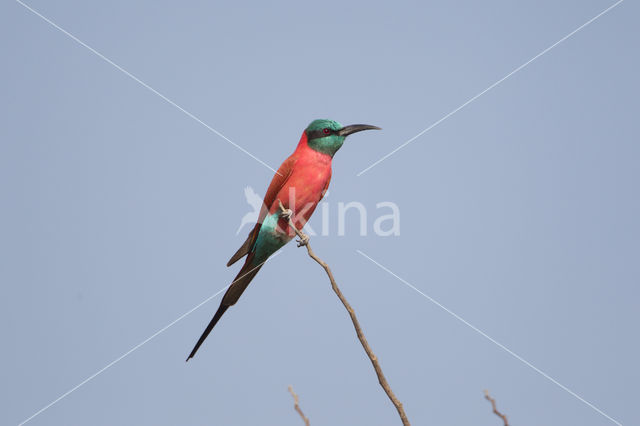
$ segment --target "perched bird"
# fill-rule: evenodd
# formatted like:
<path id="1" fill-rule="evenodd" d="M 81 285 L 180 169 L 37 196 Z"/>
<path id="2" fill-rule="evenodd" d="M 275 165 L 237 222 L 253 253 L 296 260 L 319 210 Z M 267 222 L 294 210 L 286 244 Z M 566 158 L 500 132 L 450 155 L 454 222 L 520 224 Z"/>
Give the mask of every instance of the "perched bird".
<path id="1" fill-rule="evenodd" d="M 290 210 L 291 218 L 297 229 L 302 229 L 328 189 L 332 173 L 331 164 L 334 155 L 343 144 L 347 136 L 360 131 L 380 128 L 375 126 L 359 124 L 344 126 L 335 121 L 324 119 L 318 119 L 309 124 L 303 133 L 295 151 L 282 164 L 273 178 L 265 195 L 257 222 L 244 243 L 230 259 L 226 266 L 231 265 L 243 257 L 247 256 L 243 266 L 225 294 L 218 309 L 190 354 L 187 361 L 193 357 L 218 321 L 230 306 L 234 305 L 267 259 L 295 236 L 280 208 L 280 201 L 286 210 Z"/>

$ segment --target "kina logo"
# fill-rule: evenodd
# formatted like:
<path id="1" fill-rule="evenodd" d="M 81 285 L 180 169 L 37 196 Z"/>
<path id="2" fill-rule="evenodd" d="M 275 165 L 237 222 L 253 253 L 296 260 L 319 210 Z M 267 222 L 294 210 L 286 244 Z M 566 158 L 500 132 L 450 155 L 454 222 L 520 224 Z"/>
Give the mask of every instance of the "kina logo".
<path id="1" fill-rule="evenodd" d="M 249 224 L 253 225 L 253 224 L 257 223 L 262 205 L 263 201 L 261 197 L 255 192 L 251 186 L 246 186 L 244 190 L 245 199 L 248 204 L 252 207 L 253 211 L 246 213 L 242 218 L 239 227 L 236 232 L 236 235 L 238 235 L 245 225 Z"/>

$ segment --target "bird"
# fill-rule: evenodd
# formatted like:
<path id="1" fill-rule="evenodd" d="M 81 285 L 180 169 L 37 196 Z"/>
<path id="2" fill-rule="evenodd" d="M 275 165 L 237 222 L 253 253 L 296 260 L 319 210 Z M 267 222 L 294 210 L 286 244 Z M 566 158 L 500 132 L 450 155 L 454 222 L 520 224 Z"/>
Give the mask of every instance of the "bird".
<path id="1" fill-rule="evenodd" d="M 217 310 L 186 360 L 191 360 L 227 309 L 235 304 L 268 258 L 296 236 L 295 231 L 290 228 L 289 219 L 298 230 L 302 229 L 327 191 L 332 175 L 332 158 L 342 146 L 347 136 L 365 130 L 382 130 L 377 126 L 361 124 L 343 126 L 337 121 L 326 119 L 316 119 L 309 124 L 303 132 L 295 150 L 279 167 L 266 192 L 257 222 L 242 245 L 228 261 L 227 267 L 246 256 L 244 264 L 224 295 Z"/>
<path id="2" fill-rule="evenodd" d="M 235 234 L 238 235 L 244 226 L 258 220 L 259 216 L 263 202 L 262 198 L 255 192 L 251 186 L 246 186 L 244 192 L 247 203 L 253 208 L 252 212 L 247 213 L 242 217 L 241 222 Z"/>

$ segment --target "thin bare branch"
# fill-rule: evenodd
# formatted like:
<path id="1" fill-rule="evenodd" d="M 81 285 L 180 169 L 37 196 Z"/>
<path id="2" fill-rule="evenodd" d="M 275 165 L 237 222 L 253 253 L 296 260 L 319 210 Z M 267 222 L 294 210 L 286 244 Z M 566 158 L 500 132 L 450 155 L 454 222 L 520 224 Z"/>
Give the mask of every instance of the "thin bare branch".
<path id="1" fill-rule="evenodd" d="M 494 413 L 502 419 L 504 423 L 504 426 L 509 426 L 508 419 L 507 421 L 507 416 L 499 411 L 498 410 L 496 404 L 495 399 L 491 397 L 488 390 L 484 390 L 484 394 L 486 399 L 489 400 L 492 406 L 493 412 Z"/>
<path id="2" fill-rule="evenodd" d="M 377 375 L 380 384 L 395 407 L 399 415 L 404 426 L 410 426 L 410 423 L 406 415 L 402 404 L 397 398 L 391 389 L 383 373 L 377 358 L 369 345 L 358 321 L 355 312 L 346 299 L 339 288 L 332 274 L 330 267 L 315 254 L 308 243 L 309 237 L 295 227 L 292 218 L 292 211 L 285 209 L 279 199 L 281 212 L 283 213 L 283 217 L 287 219 L 289 225 L 300 239 L 297 246 L 306 246 L 309 256 L 323 267 L 329 278 L 334 291 L 348 312 L 350 316 L 358 338 L 371 362 Z"/>
<path id="3" fill-rule="evenodd" d="M 305 426 L 310 426 L 310 424 L 309 420 L 304 414 L 301 409 L 299 405 L 299 400 L 298 396 L 293 390 L 291 384 L 288 388 L 288 389 L 294 400 L 294 408 L 303 420 L 305 424 Z"/>

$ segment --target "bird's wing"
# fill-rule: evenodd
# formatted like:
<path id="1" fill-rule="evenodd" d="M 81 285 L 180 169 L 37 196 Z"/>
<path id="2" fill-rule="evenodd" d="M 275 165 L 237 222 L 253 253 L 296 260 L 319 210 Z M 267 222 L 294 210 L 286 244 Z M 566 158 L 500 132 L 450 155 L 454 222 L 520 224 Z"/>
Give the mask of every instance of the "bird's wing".
<path id="1" fill-rule="evenodd" d="M 330 169 L 329 171 L 329 176 L 321 193 L 321 196 L 319 201 L 322 200 L 327 192 L 331 181 L 332 173 Z"/>
<path id="2" fill-rule="evenodd" d="M 296 158 L 292 155 L 283 162 L 274 176 L 270 184 L 263 201 L 257 223 L 249 234 L 246 240 L 243 244 L 231 258 L 227 264 L 228 267 L 250 252 L 258 236 L 261 225 L 276 197 L 291 175 Z"/>

